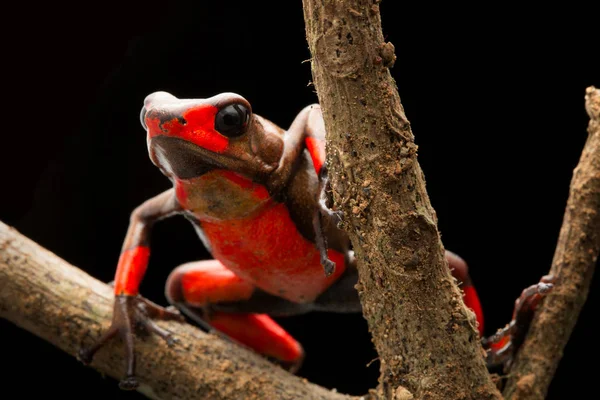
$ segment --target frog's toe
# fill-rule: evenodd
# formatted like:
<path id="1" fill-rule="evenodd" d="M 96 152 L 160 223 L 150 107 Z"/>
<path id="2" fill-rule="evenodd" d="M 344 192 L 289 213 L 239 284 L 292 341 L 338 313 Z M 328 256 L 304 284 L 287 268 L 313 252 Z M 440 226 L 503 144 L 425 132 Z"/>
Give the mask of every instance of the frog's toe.
<path id="1" fill-rule="evenodd" d="M 113 323 L 101 336 L 93 345 L 86 347 L 80 348 L 78 352 L 77 357 L 84 365 L 89 365 L 91 362 L 96 352 L 105 344 L 119 332 L 118 326 Z"/>
<path id="2" fill-rule="evenodd" d="M 171 320 L 183 322 L 185 321 L 185 319 L 178 309 L 172 306 L 162 307 L 154 303 L 147 299 L 140 297 L 137 306 L 140 311 L 144 314 L 153 319 L 166 320 Z"/>
<path id="3" fill-rule="evenodd" d="M 142 318 L 140 322 L 147 332 L 153 333 L 157 335 L 163 339 L 167 344 L 170 348 L 171 347 L 180 341 L 174 337 L 172 333 L 164 329 L 157 324 L 149 318 Z"/>
<path id="4" fill-rule="evenodd" d="M 119 383 L 119 388 L 123 390 L 134 390 L 138 388 L 139 387 L 139 383 L 136 377 L 134 376 L 127 376 L 126 378 L 122 379 Z"/>
<path id="5" fill-rule="evenodd" d="M 77 359 L 85 365 L 89 365 L 90 364 L 92 360 L 92 356 L 87 348 L 80 348 L 77 354 Z"/>
<path id="6" fill-rule="evenodd" d="M 322 265 L 324 269 L 325 275 L 327 277 L 331 276 L 334 273 L 336 265 L 335 263 L 328 259 L 324 259 L 326 260 L 323 260 Z"/>

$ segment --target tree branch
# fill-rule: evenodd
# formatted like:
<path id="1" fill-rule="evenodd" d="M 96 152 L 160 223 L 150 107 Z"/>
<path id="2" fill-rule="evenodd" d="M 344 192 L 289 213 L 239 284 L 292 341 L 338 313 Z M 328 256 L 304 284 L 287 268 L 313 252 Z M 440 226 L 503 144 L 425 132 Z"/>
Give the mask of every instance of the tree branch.
<path id="1" fill-rule="evenodd" d="M 448 270 L 434 212 L 426 192 L 424 176 L 417 161 L 417 147 L 408 121 L 403 110 L 395 83 L 388 70 L 395 62 L 394 45 L 385 42 L 382 32 L 378 0 L 303 0 L 308 45 L 312 54 L 312 71 L 327 130 L 327 155 L 335 204 L 345 212 L 345 228 L 350 237 L 357 256 L 360 280 L 358 287 L 365 315 L 381 362 L 379 393 L 383 398 L 472 399 L 496 399 L 501 398 L 485 366 L 474 315 L 463 303 L 461 293 Z"/>
<path id="2" fill-rule="evenodd" d="M 142 383 L 139 391 L 153 399 L 294 399 L 348 400 L 356 398 L 332 392 L 290 374 L 248 350 L 203 332 L 188 324 L 173 322 L 157 322 L 172 333 L 181 341 L 172 348 L 156 337 L 135 341 L 139 359 L 136 373 Z M 92 344 L 109 325 L 112 313 L 113 296 L 112 289 L 71 265 L 6 225 L 0 222 L 0 316 L 48 341 L 74 356 L 82 344 Z M 98 352 L 91 366 L 102 373 L 120 379 L 125 375 L 122 345 L 116 340 Z"/>
<path id="3" fill-rule="evenodd" d="M 504 392 L 506 400 L 523 400 L 544 399 L 571 333 L 586 299 L 600 249 L 600 90 L 589 86 L 586 91 L 586 109 L 590 118 L 588 129 L 589 135 L 578 164 L 573 173 L 567 205 L 550 272 L 557 277 L 557 283 L 553 291 L 547 296 L 543 306 L 537 314 L 531 326 L 526 339 L 516 359 Z"/>

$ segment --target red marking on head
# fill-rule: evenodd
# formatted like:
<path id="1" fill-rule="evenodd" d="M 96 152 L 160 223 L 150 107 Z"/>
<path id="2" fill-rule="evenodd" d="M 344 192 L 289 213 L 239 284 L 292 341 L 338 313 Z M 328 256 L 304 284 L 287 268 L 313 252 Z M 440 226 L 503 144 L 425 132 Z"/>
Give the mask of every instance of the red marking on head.
<path id="1" fill-rule="evenodd" d="M 304 352 L 300 344 L 280 326 L 266 314 L 242 314 L 215 312 L 210 320 L 211 325 L 220 331 L 260 353 L 261 354 L 271 356 L 283 361 L 292 362 L 300 360 L 303 356 Z"/>
<path id="2" fill-rule="evenodd" d="M 462 288 L 464 292 L 464 299 L 465 305 L 473 310 L 476 316 L 478 323 L 478 329 L 481 336 L 483 335 L 484 331 L 484 321 L 482 308 L 475 288 L 471 285 Z"/>
<path id="3" fill-rule="evenodd" d="M 190 108 L 182 114 L 183 119 L 187 122 L 183 125 L 178 117 L 161 123 L 159 117 L 146 117 L 146 123 L 148 130 L 148 137 L 152 138 L 160 135 L 176 137 L 186 140 L 212 152 L 221 153 L 225 151 L 229 144 L 229 139 L 215 130 L 214 126 L 215 116 L 218 111 L 218 108 L 209 104 L 202 104 Z"/>
<path id="4" fill-rule="evenodd" d="M 145 273 L 149 259 L 150 249 L 145 246 L 138 246 L 122 252 L 119 260 L 116 273 L 114 290 L 116 295 L 138 295 L 139 286 Z"/>

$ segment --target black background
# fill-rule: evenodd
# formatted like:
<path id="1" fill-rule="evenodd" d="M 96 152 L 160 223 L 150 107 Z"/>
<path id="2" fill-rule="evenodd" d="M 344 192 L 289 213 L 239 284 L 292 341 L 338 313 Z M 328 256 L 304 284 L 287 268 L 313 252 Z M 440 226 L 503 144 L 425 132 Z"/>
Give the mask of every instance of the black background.
<path id="1" fill-rule="evenodd" d="M 0 219 L 103 281 L 111 281 L 131 210 L 144 200 L 168 188 L 169 183 L 149 161 L 138 116 L 145 95 L 163 89 L 179 97 L 206 97 L 229 90 L 247 97 L 256 112 L 286 127 L 301 108 L 317 100 L 311 81 L 304 27 L 301 2 L 170 2 L 159 5 L 105 1 L 82 6 L 38 6 L 12 12 L 18 28 L 5 27 L 4 64 L 5 100 L 2 139 L 2 175 Z M 513 302 L 523 287 L 537 281 L 549 268 L 568 193 L 569 182 L 586 137 L 587 117 L 582 104 L 586 86 L 600 86 L 596 27 L 588 9 L 475 8 L 407 7 L 386 0 L 382 5 L 384 35 L 396 46 L 398 61 L 392 71 L 415 134 L 431 200 L 437 212 L 445 246 L 467 259 L 483 304 L 488 335 L 509 320 Z M 362 316 L 315 314 L 279 320 L 305 346 L 308 356 L 299 374 L 318 384 L 357 395 L 376 385 L 379 362 L 365 365 L 376 357 Z M 116 384 L 26 332 L 2 320 L 3 365 L 10 367 L 1 380 L 24 396 L 43 393 L 65 397 L 142 398 L 136 393 L 119 392 Z M 595 362 L 600 357 L 591 323 L 599 303 L 597 278 L 551 388 L 550 399 L 563 398 L 567 392 L 577 397 L 592 390 Z M 208 257 L 189 224 L 180 217 L 158 224 L 152 237 L 153 257 L 141 290 L 144 295 L 164 305 L 163 284 L 170 270 L 183 262 Z"/>

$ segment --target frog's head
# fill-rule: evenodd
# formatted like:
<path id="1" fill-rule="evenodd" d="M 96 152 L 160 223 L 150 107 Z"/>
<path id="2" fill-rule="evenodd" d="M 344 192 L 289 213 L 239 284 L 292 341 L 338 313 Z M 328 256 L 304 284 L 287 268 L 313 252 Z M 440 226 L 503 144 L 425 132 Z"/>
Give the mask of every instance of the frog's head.
<path id="1" fill-rule="evenodd" d="M 277 168 L 283 149 L 283 139 L 280 132 L 274 130 L 260 117 L 254 114 L 248 101 L 239 95 L 232 93 L 223 93 L 207 99 L 179 99 L 166 92 L 156 92 L 146 97 L 140 116 L 142 125 L 147 131 L 148 148 L 151 160 L 167 176 L 185 179 L 197 177 L 213 169 L 224 169 L 233 171 L 255 179 L 265 176 Z"/>

